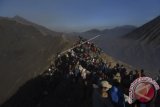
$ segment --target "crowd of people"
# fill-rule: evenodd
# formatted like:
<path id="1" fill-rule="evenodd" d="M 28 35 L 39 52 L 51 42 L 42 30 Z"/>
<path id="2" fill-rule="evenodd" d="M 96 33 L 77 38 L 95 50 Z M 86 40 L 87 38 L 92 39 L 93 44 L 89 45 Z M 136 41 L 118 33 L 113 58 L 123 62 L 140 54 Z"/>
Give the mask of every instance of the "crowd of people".
<path id="1" fill-rule="evenodd" d="M 155 100 L 150 102 L 146 104 L 141 103 L 137 101 L 132 104 L 128 104 L 129 88 L 131 83 L 136 79 L 140 77 L 145 77 L 145 74 L 143 69 L 139 70 L 128 71 L 125 67 L 125 66 L 121 64 L 117 64 L 113 66 L 111 62 L 107 62 L 101 55 L 103 53 L 102 49 L 97 47 L 94 43 L 89 42 L 82 38 L 81 38 L 74 44 L 74 48 L 72 48 L 68 50 L 64 53 L 58 53 L 55 59 L 55 63 L 50 66 L 48 70 L 48 74 L 46 75 L 54 75 L 54 71 L 58 71 L 63 75 L 65 79 L 69 80 L 74 84 L 80 83 L 84 84 L 86 97 L 87 98 L 91 96 L 92 100 L 92 106 L 95 107 L 151 107 L 154 105 L 158 107 L 160 103 L 160 90 L 157 95 Z M 160 77 L 156 80 L 160 82 Z"/>

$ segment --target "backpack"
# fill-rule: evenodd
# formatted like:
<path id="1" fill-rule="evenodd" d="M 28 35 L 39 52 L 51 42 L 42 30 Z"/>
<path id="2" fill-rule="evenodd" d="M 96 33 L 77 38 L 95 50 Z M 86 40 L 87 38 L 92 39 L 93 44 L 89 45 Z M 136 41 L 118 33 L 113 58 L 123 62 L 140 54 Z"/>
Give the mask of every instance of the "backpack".
<path id="1" fill-rule="evenodd" d="M 118 103 L 119 98 L 118 97 L 118 88 L 114 86 L 113 86 L 110 91 L 110 95 L 111 95 L 112 102 L 117 103 Z"/>
<path id="2" fill-rule="evenodd" d="M 113 85 L 110 91 L 110 93 L 112 101 L 116 107 L 124 107 L 124 102 L 125 102 L 123 93 L 122 92 L 118 87 L 114 86 Z"/>

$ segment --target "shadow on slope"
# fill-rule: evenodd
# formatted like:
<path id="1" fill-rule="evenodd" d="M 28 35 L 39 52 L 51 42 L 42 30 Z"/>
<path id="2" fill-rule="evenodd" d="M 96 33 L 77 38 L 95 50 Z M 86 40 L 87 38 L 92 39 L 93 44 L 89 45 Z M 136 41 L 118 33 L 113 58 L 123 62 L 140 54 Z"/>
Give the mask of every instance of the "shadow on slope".
<path id="1" fill-rule="evenodd" d="M 27 82 L 21 87 L 19 89 L 16 94 L 15 94 L 6 102 L 0 107 L 53 107 L 55 106 L 58 107 L 89 107 L 91 106 L 90 99 L 92 97 L 85 99 L 84 98 L 84 92 L 83 85 L 81 84 L 76 84 L 71 82 L 71 81 L 64 79 L 62 74 L 58 72 L 57 72 L 52 76 L 51 76 L 43 74 L 35 78 L 30 80 Z"/>

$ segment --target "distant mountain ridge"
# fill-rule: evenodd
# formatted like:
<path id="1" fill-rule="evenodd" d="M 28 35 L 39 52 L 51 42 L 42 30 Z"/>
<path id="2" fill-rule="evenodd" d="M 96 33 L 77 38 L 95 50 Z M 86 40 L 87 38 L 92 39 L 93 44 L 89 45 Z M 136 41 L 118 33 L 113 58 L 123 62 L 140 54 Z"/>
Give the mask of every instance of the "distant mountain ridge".
<path id="1" fill-rule="evenodd" d="M 59 34 L 55 31 L 53 31 L 43 26 L 32 22 L 27 20 L 27 19 L 24 18 L 20 16 L 17 15 L 12 18 L 11 19 L 23 24 L 30 25 L 31 25 L 36 28 L 44 35 L 55 35 L 55 33 Z"/>
<path id="2" fill-rule="evenodd" d="M 92 29 L 81 33 L 80 35 L 84 36 L 85 37 L 89 37 L 90 38 L 95 35 L 101 35 L 111 37 L 119 37 L 125 35 L 130 32 L 136 29 L 137 27 L 130 25 L 123 25 L 125 26 L 120 26 L 110 29 L 105 29 L 101 30 L 97 29 Z"/>

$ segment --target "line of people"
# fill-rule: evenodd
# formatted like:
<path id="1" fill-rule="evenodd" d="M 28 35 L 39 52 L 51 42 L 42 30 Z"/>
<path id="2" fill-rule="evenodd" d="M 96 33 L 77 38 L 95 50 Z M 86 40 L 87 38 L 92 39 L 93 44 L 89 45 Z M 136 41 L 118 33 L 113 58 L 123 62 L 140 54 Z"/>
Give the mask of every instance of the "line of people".
<path id="1" fill-rule="evenodd" d="M 101 57 L 102 50 L 95 45 L 94 43 L 88 42 L 82 38 L 80 38 L 80 40 L 73 46 L 77 46 L 63 54 L 58 54 L 55 60 L 55 64 L 50 66 L 48 72 L 49 70 L 49 74 L 53 75 L 55 70 L 55 69 L 60 72 L 64 75 L 64 78 L 69 80 L 73 83 L 83 83 L 85 87 L 86 97 L 86 99 L 92 96 L 92 106 L 95 107 L 149 107 L 152 105 L 151 103 L 147 104 L 143 104 L 139 102 L 135 102 L 134 104 L 128 104 L 128 100 L 129 90 L 130 84 L 136 79 L 140 77 L 144 77 L 145 76 L 143 68 L 142 70 L 128 71 L 127 70 L 124 66 L 117 63 L 113 68 L 111 64 L 112 63 L 107 63 L 107 61 Z M 158 99 L 156 103 L 160 102 Z M 157 99 L 159 98 L 158 96 Z"/>

